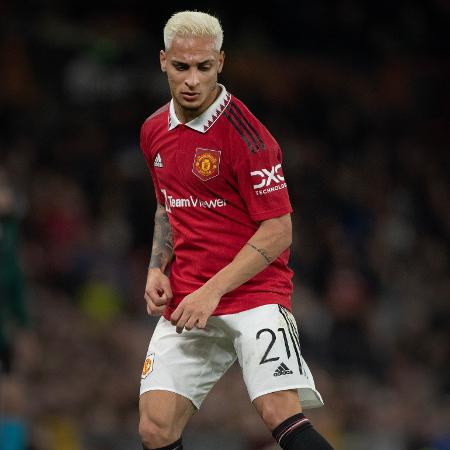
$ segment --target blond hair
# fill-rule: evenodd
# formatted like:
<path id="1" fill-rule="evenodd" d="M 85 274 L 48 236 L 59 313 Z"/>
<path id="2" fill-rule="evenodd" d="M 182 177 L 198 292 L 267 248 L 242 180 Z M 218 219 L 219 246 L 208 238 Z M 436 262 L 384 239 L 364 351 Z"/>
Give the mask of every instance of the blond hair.
<path id="1" fill-rule="evenodd" d="M 213 38 L 215 50 L 220 51 L 223 41 L 223 31 L 219 20 L 215 17 L 209 14 L 197 11 L 184 11 L 173 14 L 164 27 L 164 38 L 165 50 L 169 49 L 175 36 L 209 37 Z"/>

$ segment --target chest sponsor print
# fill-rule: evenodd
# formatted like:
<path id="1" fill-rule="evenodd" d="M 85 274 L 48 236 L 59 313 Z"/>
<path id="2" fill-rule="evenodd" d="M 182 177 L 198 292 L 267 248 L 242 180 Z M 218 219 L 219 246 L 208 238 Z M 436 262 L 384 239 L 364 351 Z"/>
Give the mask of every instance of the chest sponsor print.
<path id="1" fill-rule="evenodd" d="M 201 208 L 212 209 L 221 208 L 227 206 L 227 201 L 221 198 L 205 199 L 201 199 L 197 197 L 191 195 L 187 197 L 183 198 L 173 196 L 167 193 L 166 189 L 161 189 L 162 194 L 164 195 L 165 201 L 166 211 L 172 213 L 172 208 Z"/>
<path id="2" fill-rule="evenodd" d="M 197 177 L 203 181 L 207 181 L 219 175 L 219 171 L 221 151 L 208 149 L 197 148 L 194 157 L 193 167 L 192 171 Z"/>

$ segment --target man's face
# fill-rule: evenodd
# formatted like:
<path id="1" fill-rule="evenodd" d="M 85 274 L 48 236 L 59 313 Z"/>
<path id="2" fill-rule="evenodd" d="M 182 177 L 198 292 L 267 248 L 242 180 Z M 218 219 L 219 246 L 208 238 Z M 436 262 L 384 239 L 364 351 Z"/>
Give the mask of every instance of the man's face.
<path id="1" fill-rule="evenodd" d="M 216 97 L 217 91 L 217 78 L 222 69 L 224 60 L 224 53 L 215 50 L 212 39 L 200 37 L 186 37 L 176 36 L 168 50 L 160 52 L 161 69 L 167 73 L 169 85 L 177 113 L 183 114 L 185 120 L 191 120 L 209 107 Z"/>

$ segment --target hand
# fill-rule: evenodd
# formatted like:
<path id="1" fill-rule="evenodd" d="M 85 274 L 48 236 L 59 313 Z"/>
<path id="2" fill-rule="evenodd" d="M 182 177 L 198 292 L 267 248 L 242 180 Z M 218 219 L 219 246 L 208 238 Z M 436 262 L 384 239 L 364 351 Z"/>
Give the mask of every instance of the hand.
<path id="1" fill-rule="evenodd" d="M 214 311 L 221 297 L 218 293 L 215 293 L 204 285 L 202 287 L 185 297 L 171 315 L 170 320 L 172 325 L 176 326 L 176 331 L 180 334 L 184 328 L 187 330 L 191 330 L 194 326 L 200 329 L 205 329 L 207 321 Z"/>
<path id="2" fill-rule="evenodd" d="M 162 315 L 167 304 L 169 303 L 173 296 L 169 279 L 160 269 L 153 268 L 149 269 L 147 279 L 144 297 L 147 303 L 147 311 L 149 315 Z"/>

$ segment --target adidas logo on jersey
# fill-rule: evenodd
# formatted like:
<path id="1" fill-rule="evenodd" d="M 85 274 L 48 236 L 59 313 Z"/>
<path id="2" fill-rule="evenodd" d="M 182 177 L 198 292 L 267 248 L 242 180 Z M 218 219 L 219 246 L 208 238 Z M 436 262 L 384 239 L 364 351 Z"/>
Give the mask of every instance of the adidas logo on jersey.
<path id="1" fill-rule="evenodd" d="M 281 363 L 276 370 L 273 375 L 275 377 L 283 375 L 293 374 L 293 371 L 289 369 L 285 363 Z"/>
<path id="2" fill-rule="evenodd" d="M 163 164 L 160 154 L 158 153 L 155 158 L 154 161 L 154 165 L 155 167 L 162 168 L 163 166 Z"/>

